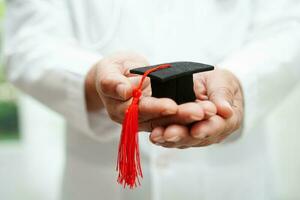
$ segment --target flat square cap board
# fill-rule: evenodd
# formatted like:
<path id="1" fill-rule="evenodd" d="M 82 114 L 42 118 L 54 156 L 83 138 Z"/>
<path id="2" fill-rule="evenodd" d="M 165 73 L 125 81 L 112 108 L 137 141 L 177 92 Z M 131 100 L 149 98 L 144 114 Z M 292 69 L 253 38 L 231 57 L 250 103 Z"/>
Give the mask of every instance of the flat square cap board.
<path id="1" fill-rule="evenodd" d="M 158 70 L 151 73 L 148 76 L 151 80 L 152 96 L 159 98 L 170 98 L 174 100 L 178 104 L 195 101 L 196 97 L 194 91 L 193 74 L 196 73 L 208 71 L 215 69 L 212 65 L 210 65 L 194 62 L 174 62 L 172 63 L 164 63 L 171 66 L 168 68 Z M 130 73 L 143 75 L 145 71 L 163 64 L 158 64 L 160 65 L 156 65 L 139 68 L 131 69 Z"/>

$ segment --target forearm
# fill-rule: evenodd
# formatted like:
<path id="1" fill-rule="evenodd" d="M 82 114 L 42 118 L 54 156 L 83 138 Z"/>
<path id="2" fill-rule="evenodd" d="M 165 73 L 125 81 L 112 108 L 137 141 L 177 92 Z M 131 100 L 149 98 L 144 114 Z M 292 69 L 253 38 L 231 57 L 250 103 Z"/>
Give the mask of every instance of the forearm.
<path id="1" fill-rule="evenodd" d="M 221 66 L 228 69 L 237 75 L 243 88 L 245 99 L 245 122 L 245 126 L 249 128 L 265 118 L 266 114 L 272 111 L 275 106 L 282 102 L 299 80 L 300 66 L 299 68 L 300 42 L 299 32 L 300 30 L 300 25 L 296 23 L 291 25 L 279 33 L 271 33 L 263 38 L 250 42 L 241 49 L 224 60 L 220 65 Z M 287 22 L 284 26 L 287 26 Z"/>
<path id="2" fill-rule="evenodd" d="M 94 108 L 99 108 L 100 102 L 93 102 L 97 99 L 92 97 L 93 103 L 86 104 L 87 100 L 90 102 L 92 91 L 95 89 L 85 84 L 88 72 L 91 67 L 102 58 L 101 54 L 92 50 L 83 48 L 72 34 L 69 23 L 65 14 L 67 13 L 65 8 L 59 6 L 54 7 L 62 2 L 57 0 L 57 4 L 52 4 L 42 1 L 29 0 L 25 2 L 21 1 L 9 1 L 7 5 L 6 20 L 7 27 L 5 30 L 5 44 L 4 51 L 6 63 L 5 68 L 7 77 L 16 87 L 30 95 L 63 116 L 69 125 L 94 138 L 102 141 L 109 140 L 113 137 L 102 132 L 104 126 L 110 123 L 110 122 L 105 112 L 101 112 Z M 93 110 L 95 112 L 88 112 L 87 106 Z M 25 7 L 19 5 L 23 2 Z M 40 23 L 35 23 L 38 19 Z"/>

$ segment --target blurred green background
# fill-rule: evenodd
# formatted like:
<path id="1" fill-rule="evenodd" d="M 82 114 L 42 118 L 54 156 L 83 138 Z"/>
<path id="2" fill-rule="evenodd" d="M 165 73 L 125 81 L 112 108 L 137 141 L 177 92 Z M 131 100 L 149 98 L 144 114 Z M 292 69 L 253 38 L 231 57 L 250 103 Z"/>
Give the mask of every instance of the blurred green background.
<path id="1" fill-rule="evenodd" d="M 16 102 L 16 92 L 14 88 L 5 80 L 4 74 L 3 63 L 4 65 L 3 58 L 4 57 L 0 57 L 0 112 L 0 139 L 1 141 L 6 140 L 15 140 L 19 138 L 19 133 L 18 114 L 18 110 Z M 3 49 L 3 42 L 2 37 L 4 28 L 3 25 L 3 20 L 5 9 L 5 7 L 4 0 L 0 0 L 0 33 L 1 35 L 0 40 L 1 52 Z"/>

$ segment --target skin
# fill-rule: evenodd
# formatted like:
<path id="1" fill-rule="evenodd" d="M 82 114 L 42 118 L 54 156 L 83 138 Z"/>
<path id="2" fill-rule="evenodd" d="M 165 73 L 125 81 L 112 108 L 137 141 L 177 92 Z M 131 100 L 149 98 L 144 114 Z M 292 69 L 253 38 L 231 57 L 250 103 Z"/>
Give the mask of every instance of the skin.
<path id="1" fill-rule="evenodd" d="M 235 131 L 240 128 L 243 118 L 243 110 L 244 110 L 242 90 L 238 80 L 231 72 L 217 68 L 215 71 L 199 74 L 194 77 L 195 89 L 198 100 L 207 99 L 215 104 L 217 109 L 217 114 L 207 119 L 199 121 L 189 127 L 176 124 L 172 124 L 164 127 L 162 126 L 154 128 L 150 135 L 150 140 L 154 143 L 163 147 L 176 148 L 201 147 L 206 146 L 223 141 L 228 136 Z"/>
<path id="2" fill-rule="evenodd" d="M 243 116 L 243 98 L 241 88 L 238 79 L 231 72 L 219 69 L 209 72 L 194 75 L 194 87 L 197 101 L 178 105 L 173 100 L 166 98 L 157 98 L 151 97 L 151 86 L 148 77 L 144 82 L 142 90 L 142 96 L 139 103 L 139 125 L 140 131 L 147 131 L 151 132 L 149 138 L 153 143 L 164 147 L 173 148 L 184 148 L 205 146 L 222 141 L 231 133 L 240 127 Z M 122 123 L 126 110 L 131 102 L 132 89 L 137 86 L 140 80 L 140 76 L 130 74 L 129 71 L 132 68 L 150 65 L 144 57 L 134 53 L 119 53 L 106 57 L 94 65 L 86 76 L 85 87 L 87 107 L 88 111 L 93 112 L 105 108 L 112 120 L 118 123 Z"/>

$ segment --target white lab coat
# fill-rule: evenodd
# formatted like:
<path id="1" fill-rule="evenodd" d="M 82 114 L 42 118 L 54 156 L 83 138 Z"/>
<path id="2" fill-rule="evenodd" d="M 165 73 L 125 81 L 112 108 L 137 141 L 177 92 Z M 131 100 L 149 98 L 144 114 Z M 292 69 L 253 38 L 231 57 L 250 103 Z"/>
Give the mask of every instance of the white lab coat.
<path id="1" fill-rule="evenodd" d="M 227 199 L 236 200 L 252 200 L 275 199 L 277 186 L 273 179 L 271 161 L 268 151 L 265 123 L 271 113 L 285 98 L 299 82 L 300 26 L 300 2 L 289 0 L 213 0 L 209 1 L 199 0 L 155 0 L 149 1 L 139 0 L 7 0 L 5 47 L 7 77 L 19 88 L 62 115 L 67 122 L 66 156 L 62 194 L 64 200 L 100 199 L 119 200 L 137 199 L 166 200 L 198 199 L 213 200 Z M 116 183 L 117 173 L 115 169 L 120 126 L 112 122 L 104 111 L 97 113 L 87 113 L 85 105 L 83 85 L 85 75 L 92 65 L 106 55 L 121 50 L 131 50 L 145 55 L 152 64 L 156 63 L 187 60 L 212 64 L 232 70 L 240 79 L 244 90 L 246 106 L 245 118 L 242 134 L 237 133 L 226 139 L 223 143 L 204 148 L 196 148 L 184 150 L 160 148 L 149 143 L 147 133 L 141 133 L 142 164 L 145 177 L 140 188 L 133 191 L 125 190 Z M 296 115 L 292 115 L 285 118 L 286 123 Z"/>

